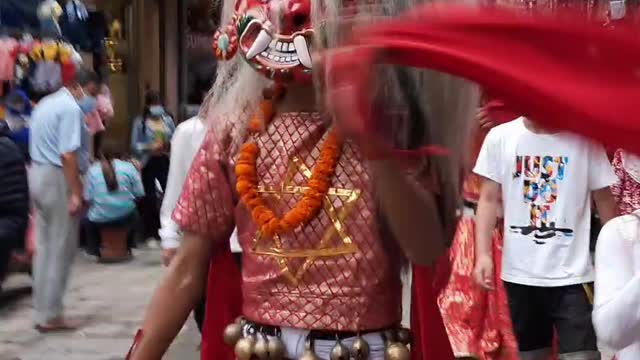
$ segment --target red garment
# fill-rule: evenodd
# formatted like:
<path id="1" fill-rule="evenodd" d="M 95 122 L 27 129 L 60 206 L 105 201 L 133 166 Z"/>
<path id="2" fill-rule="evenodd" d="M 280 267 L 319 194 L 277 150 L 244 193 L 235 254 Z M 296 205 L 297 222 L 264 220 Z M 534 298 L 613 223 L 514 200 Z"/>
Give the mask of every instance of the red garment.
<path id="1" fill-rule="evenodd" d="M 68 62 L 62 62 L 61 65 L 61 73 L 63 84 L 64 85 L 70 85 L 71 83 L 74 79 L 76 72 L 76 67 L 74 63 L 70 61 Z"/>
<path id="2" fill-rule="evenodd" d="M 403 261 L 400 250 L 387 244 L 376 212 L 377 206 L 372 175 L 358 148 L 348 141 L 343 144 L 329 189 L 323 200 L 327 205 L 305 224 L 292 231 L 273 238 L 262 236 L 244 202 L 237 200 L 235 169 L 238 156 L 222 148 L 216 135 L 210 130 L 194 162 L 173 215 L 181 229 L 220 242 L 227 242 L 235 224 L 243 251 L 242 292 L 243 296 L 242 313 L 249 320 L 266 325 L 313 330 L 344 331 L 359 331 L 384 329 L 401 323 L 402 313 L 400 275 Z M 274 213 L 283 214 L 296 206 L 320 155 L 330 130 L 329 124 L 317 113 L 279 113 L 269 124 L 266 130 L 252 139 L 260 150 L 256 162 L 256 177 L 260 179 L 257 191 Z"/>
<path id="3" fill-rule="evenodd" d="M 615 172 L 618 177 L 619 181 L 610 188 L 619 210 L 619 215 L 627 215 L 632 213 L 640 208 L 640 179 L 640 173 L 635 171 L 640 170 L 636 168 L 632 170 L 625 168 L 623 161 L 623 150 L 617 150 L 615 153 L 614 158 L 612 162 Z"/>
<path id="4" fill-rule="evenodd" d="M 442 278 L 444 274 L 436 272 L 433 267 L 426 267 L 415 265 L 413 266 L 411 312 L 411 330 L 413 338 L 411 353 L 411 360 L 453 360 L 454 358 L 446 331 L 443 324 L 442 316 L 437 304 L 436 299 L 442 287 Z M 442 257 L 438 265 L 435 269 L 447 268 L 447 257 Z"/>
<path id="5" fill-rule="evenodd" d="M 353 116 L 344 117 L 356 123 L 352 128 L 360 129 L 363 137 L 371 138 L 371 127 L 363 119 L 371 119 L 368 108 L 369 69 L 375 62 L 433 69 L 450 73 L 473 80 L 505 100 L 514 111 L 535 119 L 543 125 L 576 132 L 604 143 L 617 145 L 640 153 L 640 123 L 634 118 L 640 93 L 637 60 L 640 56 L 640 46 L 635 29 L 623 26 L 607 30 L 600 24 L 586 22 L 580 16 L 567 14 L 559 21 L 557 17 L 523 16 L 513 11 L 481 8 L 441 7 L 434 11 L 432 7 L 425 6 L 408 16 L 372 27 L 354 36 L 357 43 L 347 51 L 336 50 L 331 59 L 329 95 L 334 104 L 348 104 Z"/>
<path id="6" fill-rule="evenodd" d="M 480 288 L 473 280 L 473 271 L 475 263 L 475 220 L 471 217 L 464 217 L 459 223 L 458 228 L 449 255 L 452 266 L 451 275 L 445 288 L 438 298 L 438 302 L 454 353 L 458 357 L 468 356 L 481 360 L 518 360 L 518 349 L 513 330 L 507 300 L 506 291 L 500 278 L 502 251 L 502 231 L 501 224 L 494 232 L 493 238 L 494 276 L 495 291 L 486 291 Z"/>
<path id="7" fill-rule="evenodd" d="M 242 295 L 240 287 L 241 281 L 241 274 L 227 243 L 221 244 L 214 252 L 209 271 L 204 326 L 202 335 L 201 360 L 234 359 L 234 352 L 233 348 L 225 344 L 222 335 L 226 326 L 234 322 L 237 317 L 241 315 Z"/>

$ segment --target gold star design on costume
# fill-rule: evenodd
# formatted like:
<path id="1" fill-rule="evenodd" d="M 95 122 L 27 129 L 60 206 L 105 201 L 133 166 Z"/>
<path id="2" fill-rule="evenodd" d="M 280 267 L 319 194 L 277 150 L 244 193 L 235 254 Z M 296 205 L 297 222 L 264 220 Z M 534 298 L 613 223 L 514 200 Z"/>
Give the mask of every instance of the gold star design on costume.
<path id="1" fill-rule="evenodd" d="M 277 235 L 270 241 L 264 241 L 259 230 L 256 234 L 252 249 L 253 253 L 270 257 L 276 260 L 283 273 L 294 285 L 298 284 L 306 272 L 317 258 L 338 256 L 356 253 L 359 250 L 348 233 L 343 221 L 348 217 L 361 194 L 361 190 L 355 189 L 330 188 L 323 200 L 323 210 L 329 218 L 331 223 L 323 235 L 317 247 L 310 249 L 283 249 L 281 237 Z M 282 195 L 298 195 L 302 196 L 308 187 L 292 185 L 292 180 L 299 171 L 307 180 L 311 178 L 312 172 L 299 158 L 294 157 L 289 164 L 285 178 L 280 186 L 266 185 L 258 185 L 258 193 L 263 194 L 281 199 Z M 288 259 L 301 259 L 305 259 L 304 263 L 294 272 L 289 265 Z M 338 209 L 333 204 L 331 200 L 336 197 L 343 198 L 344 205 Z M 341 244 L 337 247 L 331 247 L 331 239 L 337 235 L 341 240 Z"/>

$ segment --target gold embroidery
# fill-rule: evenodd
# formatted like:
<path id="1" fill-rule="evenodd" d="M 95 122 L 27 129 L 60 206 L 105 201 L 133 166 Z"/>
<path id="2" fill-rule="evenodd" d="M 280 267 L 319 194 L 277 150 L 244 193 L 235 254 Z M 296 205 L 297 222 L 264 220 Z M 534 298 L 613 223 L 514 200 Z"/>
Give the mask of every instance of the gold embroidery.
<path id="1" fill-rule="evenodd" d="M 356 253 L 359 250 L 345 228 L 344 221 L 350 213 L 361 194 L 360 190 L 330 188 L 323 202 L 323 208 L 332 224 L 323 235 L 317 247 L 313 249 L 283 249 L 281 238 L 277 235 L 273 237 L 273 242 L 270 243 L 263 241 L 262 234 L 258 231 L 255 236 L 252 250 L 255 254 L 273 257 L 281 268 L 282 272 L 295 286 L 299 283 L 303 276 L 316 259 L 320 257 L 332 257 Z M 294 195 L 303 195 L 307 188 L 302 186 L 291 185 L 292 180 L 298 171 L 308 180 L 311 176 L 311 171 L 299 158 L 294 157 L 289 165 L 285 178 L 280 186 L 266 185 L 258 185 L 258 193 L 267 194 L 281 200 L 283 194 Z M 303 265 L 294 273 L 290 268 L 287 259 L 305 258 Z M 331 197 L 343 198 L 344 205 L 338 209 L 332 204 Z M 341 240 L 341 245 L 337 247 L 331 247 L 331 240 L 336 234 Z"/>

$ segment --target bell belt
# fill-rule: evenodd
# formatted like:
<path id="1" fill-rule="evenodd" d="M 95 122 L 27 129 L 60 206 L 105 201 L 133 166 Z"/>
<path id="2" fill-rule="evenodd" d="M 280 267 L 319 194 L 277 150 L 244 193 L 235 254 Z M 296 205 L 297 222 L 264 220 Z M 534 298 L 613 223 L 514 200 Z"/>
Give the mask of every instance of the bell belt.
<path id="1" fill-rule="evenodd" d="M 346 331 L 313 330 L 309 332 L 307 339 L 312 340 L 342 340 L 372 333 L 379 333 L 384 335 L 385 328 L 378 330 L 369 330 L 360 332 Z M 258 333 L 258 332 L 264 335 L 275 337 L 280 337 L 281 333 L 281 328 L 277 326 L 259 324 L 246 320 L 245 325 L 249 332 Z"/>

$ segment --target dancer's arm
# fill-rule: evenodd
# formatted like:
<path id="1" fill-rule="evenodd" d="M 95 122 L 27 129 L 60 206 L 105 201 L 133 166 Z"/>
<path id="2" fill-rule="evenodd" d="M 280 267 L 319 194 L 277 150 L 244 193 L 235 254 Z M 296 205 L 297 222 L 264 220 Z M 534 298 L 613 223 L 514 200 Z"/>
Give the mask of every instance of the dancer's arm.
<path id="1" fill-rule="evenodd" d="M 131 359 L 138 360 L 159 360 L 165 352 L 183 325 L 189 314 L 202 297 L 205 286 L 208 267 L 213 245 L 224 239 L 228 239 L 234 227 L 233 214 L 234 207 L 229 180 L 222 161 L 226 154 L 221 152 L 214 134 L 210 131 L 195 158 L 173 215 L 175 221 L 186 234 L 181 245 L 152 301 L 144 323 L 142 338 Z"/>
<path id="2" fill-rule="evenodd" d="M 370 163 L 376 186 L 377 194 L 392 232 L 406 255 L 412 262 L 422 265 L 430 265 L 442 254 L 445 249 L 447 241 L 447 235 L 442 223 L 440 211 L 433 193 L 422 186 L 416 181 L 412 181 L 398 165 L 392 161 L 381 160 Z"/>
<path id="3" fill-rule="evenodd" d="M 180 249 L 172 262 L 164 278 L 155 292 L 147 311 L 142 329 L 143 335 L 132 356 L 131 360 L 160 360 L 184 324 L 190 313 L 202 298 L 206 285 L 207 273 L 213 241 L 188 233 L 182 240 Z"/>
<path id="4" fill-rule="evenodd" d="M 604 226 L 598 239 L 596 251 L 596 266 L 595 299 L 593 321 L 599 340 L 616 350 L 620 350 L 639 340 L 640 328 L 640 274 L 634 274 L 634 262 L 640 261 L 640 239 L 634 238 L 625 238 L 618 229 L 622 227 L 640 227 L 636 219 L 618 218 Z M 638 234 L 637 228 L 632 230 L 630 234 Z"/>
<path id="5" fill-rule="evenodd" d="M 483 143 L 474 168 L 474 173 L 482 177 L 479 200 L 476 215 L 476 247 L 474 276 L 476 283 L 486 290 L 492 290 L 494 286 L 494 273 L 492 253 L 492 239 L 501 205 L 501 185 L 502 175 L 504 171 L 501 167 L 504 162 L 503 158 L 504 150 L 502 144 L 503 132 L 494 127 L 487 135 Z"/>
<path id="6" fill-rule="evenodd" d="M 492 244 L 493 232 L 497 222 L 498 212 L 501 206 L 501 200 L 500 195 L 501 189 L 500 184 L 489 179 L 483 179 L 480 192 L 480 197 L 477 208 L 476 217 L 476 230 L 475 234 L 476 242 L 476 261 L 474 275 L 476 281 L 479 285 L 487 290 L 493 289 L 493 273 Z"/>

